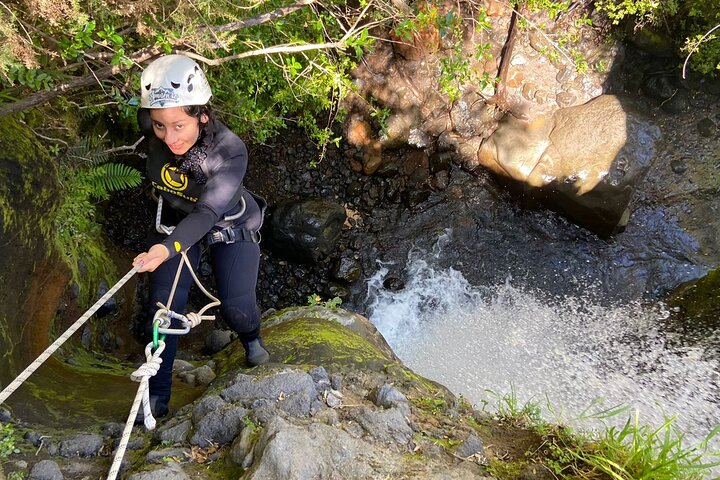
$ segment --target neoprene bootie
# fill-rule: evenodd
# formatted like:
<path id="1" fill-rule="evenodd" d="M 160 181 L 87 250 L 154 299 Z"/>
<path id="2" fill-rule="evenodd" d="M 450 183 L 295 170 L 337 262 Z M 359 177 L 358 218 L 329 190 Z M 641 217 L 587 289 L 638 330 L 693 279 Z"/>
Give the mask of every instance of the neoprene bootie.
<path id="1" fill-rule="evenodd" d="M 243 344 L 246 354 L 246 362 L 248 366 L 258 366 L 267 363 L 270 359 L 269 353 L 266 349 L 260 337 Z"/>

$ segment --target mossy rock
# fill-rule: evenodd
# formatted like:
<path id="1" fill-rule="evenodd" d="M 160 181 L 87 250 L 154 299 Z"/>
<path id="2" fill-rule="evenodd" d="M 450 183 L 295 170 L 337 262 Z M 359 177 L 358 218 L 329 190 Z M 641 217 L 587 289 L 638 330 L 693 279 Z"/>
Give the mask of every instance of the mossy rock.
<path id="1" fill-rule="evenodd" d="M 323 311 L 309 307 L 300 307 L 285 310 L 263 322 L 263 339 L 271 355 L 271 364 L 299 365 L 350 366 L 360 369 L 378 371 L 382 370 L 389 364 L 394 364 L 398 360 L 384 341 L 378 342 L 373 333 L 374 328 L 366 318 L 358 315 L 358 323 L 353 326 L 365 333 L 359 333 L 337 321 L 337 312 L 333 312 L 329 318 L 322 317 Z M 244 365 L 245 355 L 242 345 L 236 341 L 219 356 L 221 374 Z M 361 326 L 366 321 L 367 325 Z"/>
<path id="2" fill-rule="evenodd" d="M 39 233 L 47 239 L 51 230 L 51 216 L 49 213 L 54 207 L 58 189 L 56 172 L 50 156 L 45 148 L 37 139 L 32 130 L 13 116 L 0 118 L 0 207 L 3 217 L 2 228 L 7 231 L 11 225 L 14 232 L 19 232 L 20 238 L 30 244 L 37 239 Z"/>
<path id="3" fill-rule="evenodd" d="M 672 318 L 676 322 L 694 326 L 715 328 L 720 327 L 720 269 L 709 272 L 705 277 L 685 284 L 678 288 L 665 300 L 672 314 Z"/>

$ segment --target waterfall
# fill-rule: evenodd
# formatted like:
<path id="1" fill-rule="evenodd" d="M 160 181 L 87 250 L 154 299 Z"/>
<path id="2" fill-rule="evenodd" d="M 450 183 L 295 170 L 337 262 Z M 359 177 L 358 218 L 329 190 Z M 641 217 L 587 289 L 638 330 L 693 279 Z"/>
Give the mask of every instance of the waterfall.
<path id="1" fill-rule="evenodd" d="M 621 404 L 638 411 L 643 424 L 660 425 L 670 416 L 676 416 L 675 427 L 686 435 L 686 446 L 697 445 L 720 421 L 719 359 L 707 358 L 703 345 L 684 345 L 662 328 L 670 314 L 661 303 L 649 305 L 636 301 L 614 306 L 601 305 L 591 287 L 586 295 L 548 298 L 538 291 L 528 291 L 509 278 L 505 283 L 491 286 L 472 286 L 457 269 L 435 267 L 449 236 L 443 235 L 431 252 L 412 251 L 408 260 L 404 290 L 393 292 L 383 289 L 383 279 L 389 270 L 382 264 L 368 284 L 368 315 L 405 364 L 418 373 L 442 384 L 479 407 L 496 404 L 498 395 L 514 392 L 520 401 L 539 403 L 547 420 L 587 429 L 601 426 L 586 419 L 589 407 L 600 410 Z M 613 419 L 619 424 L 628 420 L 628 412 Z"/>

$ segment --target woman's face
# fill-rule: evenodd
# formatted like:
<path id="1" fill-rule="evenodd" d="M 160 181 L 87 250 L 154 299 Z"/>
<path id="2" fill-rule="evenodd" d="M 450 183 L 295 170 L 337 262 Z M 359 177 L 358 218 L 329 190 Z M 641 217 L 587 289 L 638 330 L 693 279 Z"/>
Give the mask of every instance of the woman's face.
<path id="1" fill-rule="evenodd" d="M 150 115 L 155 135 L 168 146 L 171 151 L 176 155 L 183 155 L 194 145 L 198 138 L 200 133 L 201 123 L 206 123 L 208 119 L 207 115 L 203 114 L 198 118 L 188 115 L 185 111 L 183 107 L 171 107 L 173 108 L 155 109 L 150 109 Z"/>

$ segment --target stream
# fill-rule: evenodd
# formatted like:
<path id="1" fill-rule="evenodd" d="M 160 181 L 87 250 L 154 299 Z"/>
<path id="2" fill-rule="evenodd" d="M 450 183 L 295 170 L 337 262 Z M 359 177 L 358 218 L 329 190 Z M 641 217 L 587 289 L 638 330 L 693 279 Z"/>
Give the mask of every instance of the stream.
<path id="1" fill-rule="evenodd" d="M 429 250 L 415 249 L 408 256 L 405 288 L 395 292 L 383 288 L 383 280 L 391 269 L 382 264 L 368 284 L 368 308 L 371 319 L 401 359 L 414 371 L 442 384 L 480 408 L 495 412 L 503 395 L 516 395 L 520 407 L 527 402 L 539 405 L 544 419 L 587 430 L 609 425 L 621 425 L 637 412 L 641 423 L 660 426 L 667 418 L 676 417 L 673 426 L 687 438 L 683 446 L 698 445 L 713 428 L 720 424 L 720 359 L 706 355 L 711 346 L 702 343 L 684 344 L 663 328 L 670 314 L 661 302 L 650 302 L 639 299 L 614 302 L 601 301 L 603 288 L 587 284 L 585 292 L 550 297 L 535 287 L 528 287 L 510 277 L 496 284 L 474 285 L 457 269 L 445 266 L 441 261 L 453 240 L 451 228 Z M 595 414 L 619 405 L 627 407 L 626 411 L 607 419 Z"/>

